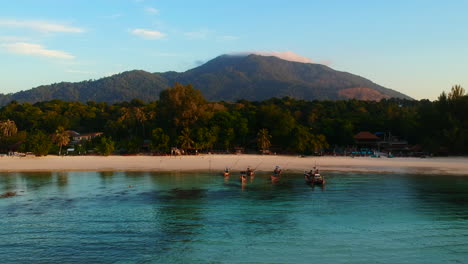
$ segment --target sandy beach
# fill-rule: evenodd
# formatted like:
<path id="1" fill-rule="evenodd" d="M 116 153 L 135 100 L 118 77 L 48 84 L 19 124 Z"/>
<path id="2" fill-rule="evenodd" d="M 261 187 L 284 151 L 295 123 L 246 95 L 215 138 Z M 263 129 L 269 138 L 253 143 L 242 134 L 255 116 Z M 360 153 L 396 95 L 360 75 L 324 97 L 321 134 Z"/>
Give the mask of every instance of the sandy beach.
<path id="1" fill-rule="evenodd" d="M 69 156 L 61 157 L 57 156 L 35 157 L 31 156 L 23 157 L 9 157 L 5 156 L 0 158 L 0 172 L 64 171 L 203 171 L 220 171 L 227 167 L 234 171 L 244 170 L 249 166 L 259 171 L 270 171 L 277 165 L 281 166 L 284 171 L 297 172 L 302 172 L 311 168 L 316 164 L 323 171 L 366 172 L 391 173 L 441 174 L 468 175 L 468 158 L 464 157 L 423 158 L 378 158 L 358 157 L 354 158 L 348 157 L 308 157 L 273 155 L 209 155 L 187 156 L 110 156 L 106 157 L 96 156 Z"/>

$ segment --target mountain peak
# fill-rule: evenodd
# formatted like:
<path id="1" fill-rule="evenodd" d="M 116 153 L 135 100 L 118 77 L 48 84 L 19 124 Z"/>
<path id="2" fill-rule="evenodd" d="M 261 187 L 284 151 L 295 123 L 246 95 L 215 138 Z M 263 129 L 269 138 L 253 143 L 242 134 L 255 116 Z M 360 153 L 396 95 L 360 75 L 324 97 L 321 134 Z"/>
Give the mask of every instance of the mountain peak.
<path id="1" fill-rule="evenodd" d="M 255 53 L 227 54 L 219 56 L 202 65 L 182 73 L 172 72 L 154 73 L 138 70 L 124 72 L 97 80 L 74 83 L 60 83 L 42 86 L 13 94 L 0 95 L 0 106 L 12 100 L 31 103 L 55 99 L 79 101 L 115 102 L 128 101 L 136 98 L 146 101 L 158 100 L 160 92 L 177 82 L 184 84 L 192 84 L 196 89 L 200 89 L 206 98 L 213 101 L 236 101 L 242 99 L 257 101 L 264 100 L 274 97 L 287 97 L 306 100 L 337 100 L 344 99 L 377 100 L 394 97 L 408 99 L 412 98 L 398 92 L 381 86 L 360 76 L 345 72 L 341 72 L 320 64 L 292 61 L 292 57 L 278 57 L 290 53 L 280 54 Z"/>
<path id="2" fill-rule="evenodd" d="M 268 57 L 274 57 L 279 58 L 283 60 L 295 62 L 306 63 L 313 63 L 313 61 L 309 58 L 302 56 L 291 51 L 285 51 L 281 52 L 275 51 L 246 51 L 244 52 L 238 52 L 227 54 L 224 55 L 229 56 L 245 56 L 254 55 Z"/>

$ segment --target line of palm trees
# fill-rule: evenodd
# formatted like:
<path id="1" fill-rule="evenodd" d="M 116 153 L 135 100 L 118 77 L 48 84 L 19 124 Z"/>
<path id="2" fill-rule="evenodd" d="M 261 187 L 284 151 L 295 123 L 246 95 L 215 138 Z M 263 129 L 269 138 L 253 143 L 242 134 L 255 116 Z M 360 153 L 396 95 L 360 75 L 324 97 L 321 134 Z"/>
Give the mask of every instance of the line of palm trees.
<path id="1" fill-rule="evenodd" d="M 8 138 L 14 136 L 18 133 L 18 129 L 15 122 L 9 119 L 4 121 L 0 121 L 0 138 L 3 139 Z M 68 145 L 70 141 L 70 137 L 68 132 L 62 127 L 60 125 L 52 136 L 53 137 L 53 141 L 59 146 L 59 155 L 61 155 L 62 151 L 62 147 Z"/>

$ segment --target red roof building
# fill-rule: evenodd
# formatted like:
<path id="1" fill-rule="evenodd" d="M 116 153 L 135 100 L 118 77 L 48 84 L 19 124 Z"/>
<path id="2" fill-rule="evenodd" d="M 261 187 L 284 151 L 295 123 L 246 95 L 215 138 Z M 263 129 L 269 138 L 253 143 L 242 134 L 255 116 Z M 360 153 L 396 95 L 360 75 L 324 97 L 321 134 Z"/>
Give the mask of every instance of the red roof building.
<path id="1" fill-rule="evenodd" d="M 378 141 L 380 138 L 373 134 L 367 131 L 362 131 L 360 132 L 354 136 L 354 139 L 357 141 Z"/>

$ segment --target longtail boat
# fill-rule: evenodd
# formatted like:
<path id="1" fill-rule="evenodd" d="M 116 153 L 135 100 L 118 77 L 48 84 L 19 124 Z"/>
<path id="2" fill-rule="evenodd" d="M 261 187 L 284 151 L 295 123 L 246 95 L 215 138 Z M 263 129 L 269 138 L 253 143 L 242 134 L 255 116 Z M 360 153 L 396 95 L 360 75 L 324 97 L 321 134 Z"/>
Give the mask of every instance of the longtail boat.
<path id="1" fill-rule="evenodd" d="M 282 171 L 280 167 L 278 166 L 276 166 L 273 172 L 273 173 L 270 178 L 272 182 L 277 182 L 281 179 L 280 178 Z"/>
<path id="2" fill-rule="evenodd" d="M 320 173 L 318 173 L 318 170 L 312 171 L 312 170 L 309 172 L 305 172 L 304 175 L 305 181 L 307 184 L 318 185 L 324 185 L 326 182 L 323 176 L 320 175 Z"/>

